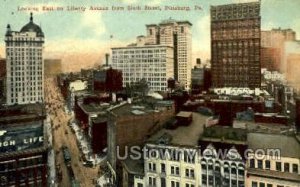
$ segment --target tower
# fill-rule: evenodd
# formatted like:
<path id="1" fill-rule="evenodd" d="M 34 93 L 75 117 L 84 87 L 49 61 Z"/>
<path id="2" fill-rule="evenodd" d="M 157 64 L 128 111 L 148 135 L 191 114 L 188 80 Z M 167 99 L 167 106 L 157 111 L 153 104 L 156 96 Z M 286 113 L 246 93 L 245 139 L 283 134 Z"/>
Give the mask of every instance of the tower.
<path id="1" fill-rule="evenodd" d="M 174 77 L 172 77 L 183 85 L 187 89 L 189 89 L 191 82 L 192 57 L 192 37 L 191 30 L 192 24 L 187 21 L 177 21 L 172 19 L 168 19 L 163 21 L 157 25 L 155 24 L 146 25 L 147 29 L 147 43 L 150 44 L 165 45 L 173 47 L 174 55 Z"/>
<path id="2" fill-rule="evenodd" d="M 6 100 L 7 105 L 20 104 L 34 103 L 39 102 L 43 102 L 44 94 L 44 69 L 43 54 L 44 34 L 40 27 L 33 22 L 33 16 L 31 12 L 29 23 L 22 27 L 21 31 L 12 31 L 10 25 L 7 26 L 7 31 L 5 35 L 6 51 L 7 66 L 6 67 L 7 76 L 6 83 L 7 83 Z"/>
<path id="3" fill-rule="evenodd" d="M 260 2 L 252 2 L 250 3 L 243 3 L 215 6 L 211 6 L 211 48 L 212 54 L 211 58 L 213 87 L 239 87 L 260 88 L 261 84 L 260 71 L 261 66 L 260 61 L 260 31 L 261 27 L 260 6 Z"/>

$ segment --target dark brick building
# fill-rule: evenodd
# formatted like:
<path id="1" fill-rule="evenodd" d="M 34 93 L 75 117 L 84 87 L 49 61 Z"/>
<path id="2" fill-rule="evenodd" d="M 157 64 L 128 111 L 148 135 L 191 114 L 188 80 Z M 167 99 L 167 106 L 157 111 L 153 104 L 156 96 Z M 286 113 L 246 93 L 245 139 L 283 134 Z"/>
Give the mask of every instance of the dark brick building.
<path id="1" fill-rule="evenodd" d="M 260 2 L 253 2 L 249 3 L 243 3 L 215 6 L 211 6 L 211 48 L 212 54 L 211 59 L 213 87 L 239 87 L 260 88 L 261 84 L 260 61 L 260 30 L 261 26 L 260 7 Z"/>
<path id="2" fill-rule="evenodd" d="M 48 169 L 47 165 L 48 151 L 48 140 L 44 125 L 45 113 L 42 105 L 28 105 L 24 106 L 14 106 L 0 109 L 0 179 L 0 186 L 47 186 L 47 181 Z"/>
<path id="3" fill-rule="evenodd" d="M 6 74 L 6 60 L 2 58 L 0 58 L 0 102 L 2 97 L 3 98 L 5 94 L 5 87 L 6 81 L 5 83 L 6 78 L 5 80 Z"/>

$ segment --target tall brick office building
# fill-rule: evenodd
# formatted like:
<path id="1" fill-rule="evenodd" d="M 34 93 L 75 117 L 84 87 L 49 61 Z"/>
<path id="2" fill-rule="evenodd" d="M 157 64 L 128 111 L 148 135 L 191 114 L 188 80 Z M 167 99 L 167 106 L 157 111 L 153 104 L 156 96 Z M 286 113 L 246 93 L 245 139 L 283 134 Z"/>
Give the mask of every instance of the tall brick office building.
<path id="1" fill-rule="evenodd" d="M 260 6 L 260 2 L 252 2 L 250 3 L 244 3 L 215 6 L 211 6 L 211 28 L 212 74 L 213 87 L 239 87 L 260 88 L 261 81 L 260 74 L 260 33 L 261 27 Z"/>

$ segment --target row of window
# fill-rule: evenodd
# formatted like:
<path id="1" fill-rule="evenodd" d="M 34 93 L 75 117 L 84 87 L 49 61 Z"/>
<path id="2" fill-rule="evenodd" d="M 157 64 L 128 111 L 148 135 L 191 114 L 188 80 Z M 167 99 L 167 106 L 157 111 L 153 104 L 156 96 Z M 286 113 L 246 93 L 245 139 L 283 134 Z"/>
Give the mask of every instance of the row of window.
<path id="1" fill-rule="evenodd" d="M 16 41 L 11 41 L 7 42 L 6 47 L 18 47 L 27 46 L 42 47 L 43 44 L 39 42 L 29 42 L 31 41 L 27 42 L 26 41 L 24 42 L 20 42 L 20 40 L 14 40 Z M 41 41 L 40 39 L 37 41 Z"/>
<path id="2" fill-rule="evenodd" d="M 25 102 L 25 98 L 23 98 L 20 100 L 19 101 L 17 97 L 16 99 L 11 99 L 11 103 L 14 103 Z M 42 101 L 43 100 L 42 97 L 39 97 L 38 100 L 33 98 L 30 98 L 30 101 Z M 29 101 L 28 99 L 27 101 Z"/>
<path id="3" fill-rule="evenodd" d="M 171 166 L 170 169 L 170 173 L 171 175 L 180 176 L 180 170 L 179 166 Z M 186 168 L 185 173 L 185 177 L 190 178 L 195 178 L 195 174 L 194 169 L 188 168 Z M 156 163 L 150 163 L 152 162 L 148 163 L 148 170 L 151 172 L 157 172 Z M 160 164 L 160 170 L 161 168 L 160 172 L 162 173 L 166 173 L 166 165 L 163 163 Z"/>
<path id="4" fill-rule="evenodd" d="M 251 186 L 254 187 L 273 187 L 273 184 L 261 182 L 257 182 L 253 181 Z M 282 185 L 278 185 L 275 187 L 285 187 Z"/>
<path id="5" fill-rule="evenodd" d="M 194 150 L 186 150 L 178 151 L 177 149 L 173 148 L 148 148 L 147 146 L 146 158 L 150 159 L 154 159 L 153 158 L 157 160 L 158 159 L 165 160 L 178 161 L 182 160 L 187 163 L 195 163 L 195 161 L 196 155 Z"/>
<path id="6" fill-rule="evenodd" d="M 299 168 L 298 164 L 283 163 L 279 161 L 276 161 L 275 163 L 275 167 L 276 171 L 286 172 L 290 172 L 298 174 L 299 172 Z M 250 168 L 254 168 L 270 170 L 271 168 L 271 164 L 270 160 L 264 160 L 266 161 L 260 160 L 250 159 Z M 282 166 L 283 164 L 283 168 L 282 170 Z"/>
<path id="7" fill-rule="evenodd" d="M 115 54 L 133 54 L 148 53 L 166 53 L 166 49 L 154 49 L 150 50 L 143 49 L 139 50 L 113 50 L 112 53 Z"/>
<path id="8" fill-rule="evenodd" d="M 160 185 L 157 185 L 157 183 L 156 178 L 152 177 L 149 177 L 148 180 L 148 186 L 150 187 L 154 187 L 158 186 L 162 187 L 166 187 L 166 180 L 165 178 L 161 178 L 160 181 Z M 171 187 L 180 187 L 180 182 L 178 181 L 171 181 L 170 184 Z M 195 187 L 195 185 L 190 183 L 186 183 L 185 186 L 186 187 Z M 143 187 L 143 185 L 139 183 L 138 186 L 139 187 Z"/>

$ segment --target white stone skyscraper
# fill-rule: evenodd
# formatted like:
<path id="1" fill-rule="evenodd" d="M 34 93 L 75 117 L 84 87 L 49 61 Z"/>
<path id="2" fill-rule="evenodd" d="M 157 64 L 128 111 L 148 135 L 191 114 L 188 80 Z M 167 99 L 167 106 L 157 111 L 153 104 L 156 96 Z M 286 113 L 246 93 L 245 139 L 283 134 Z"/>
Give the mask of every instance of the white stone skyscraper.
<path id="1" fill-rule="evenodd" d="M 33 17 L 31 12 L 29 23 L 22 27 L 20 32 L 16 31 L 12 31 L 10 25 L 7 26 L 7 31 L 5 36 L 7 67 L 6 65 L 7 76 L 6 80 L 7 86 L 6 97 L 7 105 L 20 104 L 34 103 L 39 102 L 43 102 L 44 94 L 44 69 L 43 54 L 44 34 L 40 27 L 33 22 Z"/>
<path id="2" fill-rule="evenodd" d="M 175 80 L 179 81 L 183 85 L 184 85 L 186 89 L 189 89 L 191 82 L 192 57 L 192 37 L 191 30 L 192 24 L 188 21 L 177 21 L 172 19 L 168 19 L 158 24 L 154 24 L 146 25 L 147 29 L 147 44 L 165 45 L 172 46 L 174 50 L 174 76 Z"/>

